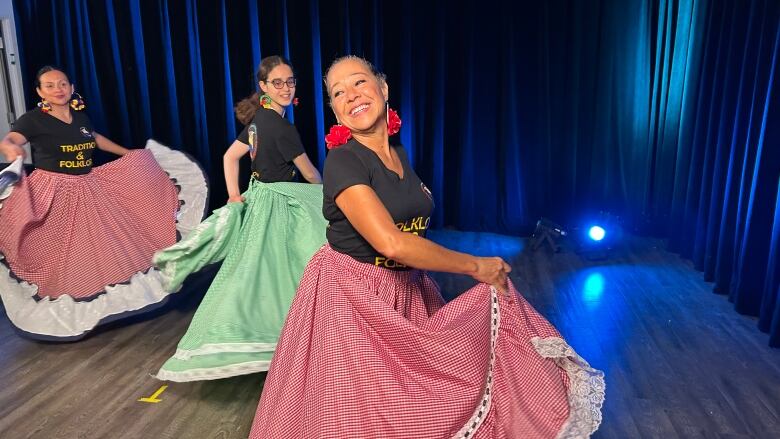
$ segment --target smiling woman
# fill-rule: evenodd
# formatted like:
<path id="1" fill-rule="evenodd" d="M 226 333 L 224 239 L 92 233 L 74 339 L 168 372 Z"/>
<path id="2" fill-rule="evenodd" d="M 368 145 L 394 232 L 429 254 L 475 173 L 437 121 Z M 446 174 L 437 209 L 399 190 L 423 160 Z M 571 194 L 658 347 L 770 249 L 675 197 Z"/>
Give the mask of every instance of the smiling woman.
<path id="1" fill-rule="evenodd" d="M 499 257 L 479 257 L 446 249 L 425 238 L 433 206 L 433 196 L 411 167 L 404 147 L 389 145 L 389 89 L 384 77 L 366 60 L 351 56 L 335 60 L 325 78 L 335 118 L 351 133 L 352 139 L 328 153 L 324 171 L 323 212 L 328 221 L 327 244 L 317 252 L 306 267 L 269 370 L 251 433 L 252 438 L 282 437 L 483 438 L 526 437 L 541 438 L 590 436 L 600 425 L 604 388 L 603 373 L 590 367 L 561 337 L 559 333 L 516 290 L 508 278 L 510 267 Z M 479 284 L 445 305 L 438 288 L 425 270 L 471 275 Z"/>
<path id="2" fill-rule="evenodd" d="M 85 103 L 61 68 L 46 66 L 36 74 L 36 91 L 41 100 L 37 108 L 21 116 L 0 143 L 0 151 L 9 160 L 21 160 L 25 154 L 22 145 L 30 143 L 35 171 L 28 176 L 22 175 L 9 194 L 4 190 L 0 220 L 0 260 L 0 294 L 10 320 L 23 333 L 39 339 L 73 340 L 83 336 L 98 324 L 160 305 L 167 297 L 160 273 L 150 268 L 154 252 L 176 242 L 177 231 L 186 232 L 202 218 L 207 188 L 200 167 L 184 155 L 150 141 L 146 150 L 128 150 L 96 132 L 84 111 Z M 92 154 L 96 148 L 122 156 L 117 160 L 93 169 Z"/>

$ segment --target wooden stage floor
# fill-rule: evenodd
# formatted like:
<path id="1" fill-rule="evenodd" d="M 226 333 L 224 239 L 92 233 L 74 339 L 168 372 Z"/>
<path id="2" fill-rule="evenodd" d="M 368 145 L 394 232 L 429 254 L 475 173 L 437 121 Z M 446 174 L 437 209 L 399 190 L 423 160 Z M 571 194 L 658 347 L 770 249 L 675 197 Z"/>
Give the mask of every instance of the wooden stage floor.
<path id="1" fill-rule="evenodd" d="M 663 250 L 662 242 L 646 238 L 630 238 L 606 261 L 587 261 L 569 250 L 555 255 L 547 249 L 529 252 L 523 239 L 492 234 L 433 231 L 432 238 L 448 246 L 477 254 L 504 256 L 513 266 L 512 280 L 532 304 L 556 326 L 581 356 L 606 373 L 607 394 L 603 425 L 594 438 L 780 438 L 780 350 L 767 347 L 767 336 L 757 329 L 755 319 L 737 314 L 725 297 L 712 294 L 712 284 L 705 283 L 689 262 Z M 164 384 L 150 377 L 173 352 L 217 268 L 212 267 L 192 277 L 178 295 L 163 309 L 142 318 L 110 324 L 82 341 L 66 344 L 32 342 L 17 335 L 5 315 L 0 316 L 0 438 L 36 438 L 246 438 L 266 374 L 195 383 L 171 383 L 158 397 L 159 403 L 138 402 L 139 398 L 150 396 Z M 434 274 L 447 296 L 470 287 L 474 282 L 463 276 Z"/>

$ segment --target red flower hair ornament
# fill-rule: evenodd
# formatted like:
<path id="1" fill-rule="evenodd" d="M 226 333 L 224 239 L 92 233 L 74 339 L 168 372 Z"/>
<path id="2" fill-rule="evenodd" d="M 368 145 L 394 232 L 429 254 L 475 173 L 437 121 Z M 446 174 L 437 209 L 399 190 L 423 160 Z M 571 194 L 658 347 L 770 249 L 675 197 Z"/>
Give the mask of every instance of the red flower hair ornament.
<path id="1" fill-rule="evenodd" d="M 399 132 L 402 125 L 402 122 L 397 112 L 394 110 L 388 107 L 387 112 L 388 136 L 393 136 Z"/>
<path id="2" fill-rule="evenodd" d="M 329 133 L 325 137 L 326 145 L 328 149 L 332 149 L 347 143 L 352 137 L 351 131 L 346 127 L 339 124 L 331 126 Z M 400 130 L 402 123 L 401 119 L 395 110 L 388 108 L 387 113 L 388 135 L 391 136 L 397 134 Z"/>
<path id="3" fill-rule="evenodd" d="M 344 144 L 352 137 L 351 131 L 346 127 L 339 124 L 331 126 L 329 133 L 325 136 L 326 146 L 328 149 L 332 149 Z"/>

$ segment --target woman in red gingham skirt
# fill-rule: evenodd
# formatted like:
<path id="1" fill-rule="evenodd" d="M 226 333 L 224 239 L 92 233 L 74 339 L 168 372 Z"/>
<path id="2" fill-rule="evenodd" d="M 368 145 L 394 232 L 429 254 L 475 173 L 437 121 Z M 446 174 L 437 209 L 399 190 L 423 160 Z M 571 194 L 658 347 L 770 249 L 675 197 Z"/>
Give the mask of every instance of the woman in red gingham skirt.
<path id="1" fill-rule="evenodd" d="M 424 239 L 433 204 L 430 192 L 411 169 L 403 147 L 389 145 L 389 136 L 397 132 L 401 120 L 386 105 L 388 88 L 383 76 L 362 58 L 346 57 L 335 61 L 325 76 L 332 107 L 340 124 L 328 135 L 329 148 L 351 140 L 329 153 L 324 170 L 324 213 L 329 222 L 328 243 L 309 262 L 285 323 L 263 390 L 250 438 L 520 438 L 589 437 L 599 426 L 604 395 L 604 375 L 578 356 L 549 322 L 535 311 L 508 280 L 509 266 L 499 258 L 480 258 L 446 249 Z M 482 282 L 445 305 L 437 287 L 423 269 L 468 274 Z"/>
<path id="2" fill-rule="evenodd" d="M 198 167 L 183 155 L 150 141 L 145 150 L 127 150 L 95 132 L 88 117 L 81 110 L 85 106 L 62 71 L 47 66 L 37 74 L 37 91 L 42 99 L 40 107 L 21 116 L 0 144 L 6 158 L 17 161 L 3 173 L 18 176 L 19 182 L 3 191 L 0 212 L 0 257 L 4 259 L 0 268 L 0 293 L 9 318 L 20 331 L 35 338 L 71 340 L 82 336 L 97 324 L 158 305 L 166 298 L 159 273 L 150 269 L 154 252 L 176 242 L 178 229 L 193 227 L 202 216 L 205 205 L 205 180 Z M 96 147 L 123 156 L 103 166 L 92 168 L 92 153 Z M 29 177 L 21 171 L 22 145 L 29 140 L 36 169 Z M 180 210 L 180 197 L 184 199 L 187 209 Z M 176 178 L 181 190 L 170 180 Z"/>

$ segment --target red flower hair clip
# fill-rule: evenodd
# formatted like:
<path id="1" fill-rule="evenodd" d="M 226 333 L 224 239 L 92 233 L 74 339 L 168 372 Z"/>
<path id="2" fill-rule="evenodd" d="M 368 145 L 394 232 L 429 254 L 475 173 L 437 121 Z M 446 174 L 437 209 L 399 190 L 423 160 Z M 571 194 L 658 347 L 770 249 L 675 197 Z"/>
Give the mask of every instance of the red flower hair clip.
<path id="1" fill-rule="evenodd" d="M 388 107 L 387 114 L 388 136 L 392 136 L 398 133 L 400 130 L 402 122 L 397 112 L 391 108 Z"/>
<path id="2" fill-rule="evenodd" d="M 329 133 L 325 137 L 326 145 L 328 149 L 332 149 L 342 145 L 346 143 L 352 136 L 351 131 L 346 127 L 338 124 L 331 126 Z"/>
<path id="3" fill-rule="evenodd" d="M 331 126 L 329 133 L 325 137 L 326 145 L 328 149 L 332 149 L 347 143 L 352 137 L 351 131 L 346 127 L 339 124 Z M 387 113 L 388 135 L 391 136 L 397 134 L 400 130 L 402 122 L 399 116 L 395 110 L 388 108 Z"/>
<path id="4" fill-rule="evenodd" d="M 299 99 L 296 97 L 295 97 L 292 102 L 293 106 L 298 106 L 299 102 Z"/>

